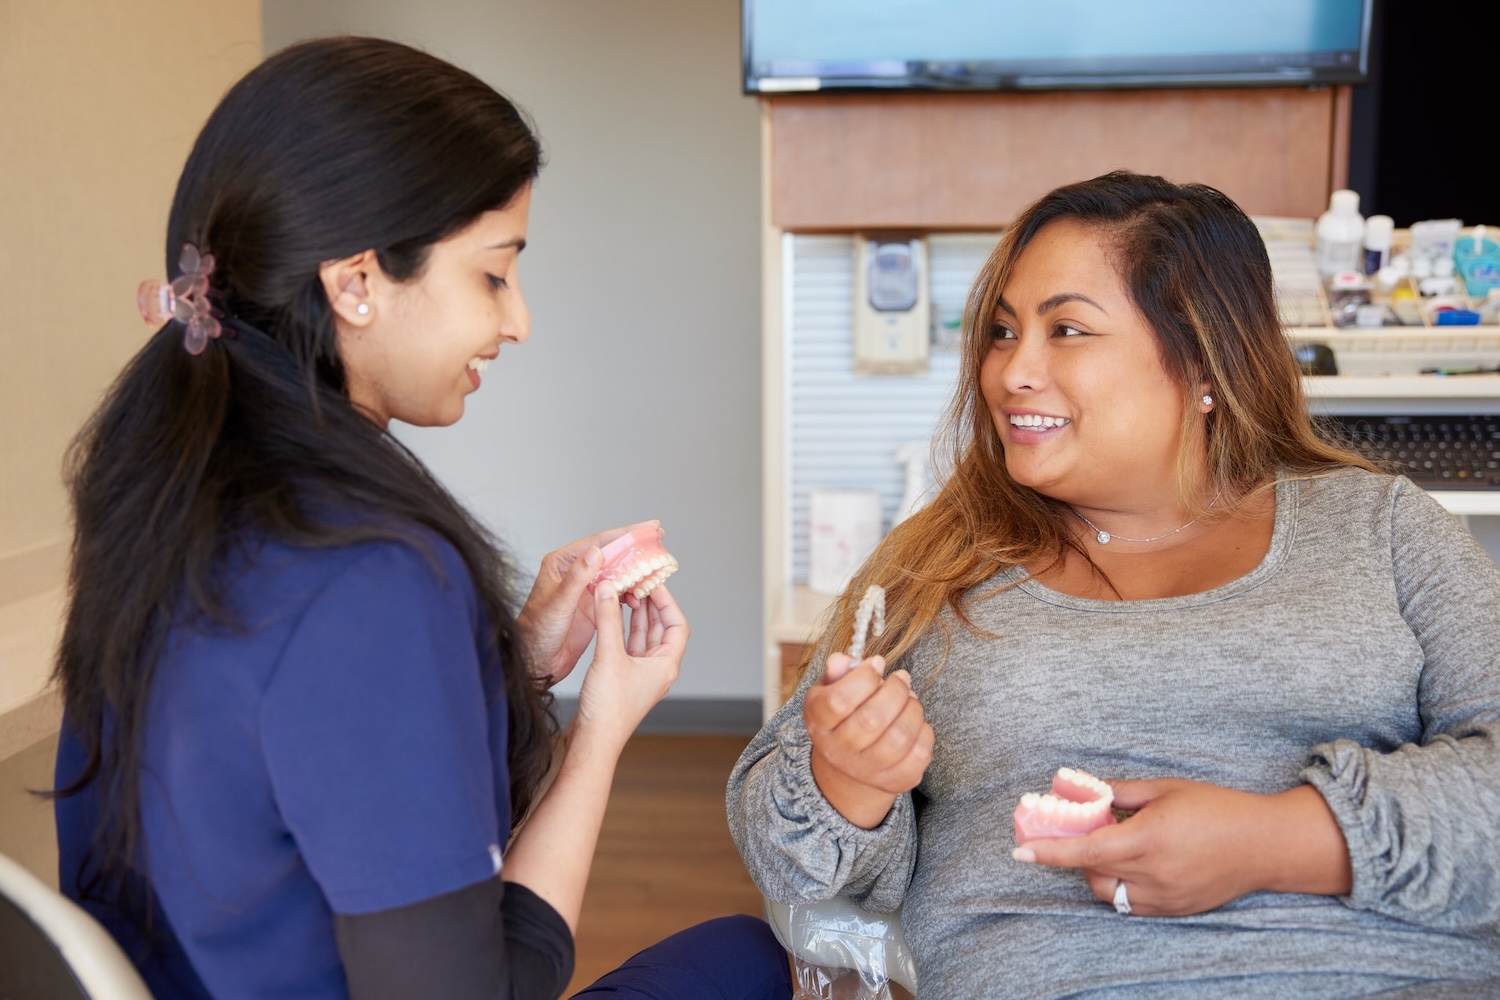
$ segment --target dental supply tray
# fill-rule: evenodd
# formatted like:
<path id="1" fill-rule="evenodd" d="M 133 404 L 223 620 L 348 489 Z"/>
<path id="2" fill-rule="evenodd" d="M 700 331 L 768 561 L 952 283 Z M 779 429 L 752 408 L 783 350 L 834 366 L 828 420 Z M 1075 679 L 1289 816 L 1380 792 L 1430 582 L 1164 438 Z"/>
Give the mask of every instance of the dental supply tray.
<path id="1" fill-rule="evenodd" d="M 1494 307 L 1484 310 L 1486 298 L 1463 295 L 1423 297 L 1409 275 L 1388 291 L 1373 287 L 1371 305 L 1383 307 L 1386 325 L 1371 328 L 1336 324 L 1327 289 L 1318 274 L 1313 251 L 1313 226 L 1310 219 L 1256 218 L 1271 260 L 1282 321 L 1292 343 L 1325 343 L 1333 352 L 1341 375 L 1415 375 L 1423 369 L 1495 368 L 1500 362 L 1500 328 Z M 1440 305 L 1480 312 L 1484 322 L 1477 325 L 1438 325 L 1434 306 Z M 1410 244 L 1407 231 L 1397 230 L 1392 252 L 1401 252 Z M 1392 300 L 1404 294 L 1409 305 L 1403 309 L 1407 322 L 1399 322 Z"/>

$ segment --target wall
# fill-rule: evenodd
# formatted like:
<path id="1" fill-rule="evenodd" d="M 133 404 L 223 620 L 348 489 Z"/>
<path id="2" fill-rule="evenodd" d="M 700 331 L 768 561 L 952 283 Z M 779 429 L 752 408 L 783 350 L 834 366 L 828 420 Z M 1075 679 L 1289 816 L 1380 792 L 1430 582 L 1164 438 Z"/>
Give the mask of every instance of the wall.
<path id="1" fill-rule="evenodd" d="M 164 274 L 162 242 L 170 196 L 193 137 L 225 88 L 260 59 L 260 9 L 256 0 L 222 0 L 208 5 L 180 0 L 133 0 L 129 5 L 100 0 L 0 0 L 0 346 L 6 361 L 0 368 L 0 758 L 39 735 L 56 720 L 45 691 L 61 614 L 69 523 L 61 472 L 63 451 L 118 370 L 149 333 L 135 310 L 135 287 L 145 277 Z"/>
<path id="2" fill-rule="evenodd" d="M 419 455 L 505 539 L 529 574 L 547 551 L 594 529 L 659 517 L 682 568 L 672 584 L 694 627 L 690 650 L 673 699 L 759 699 L 761 695 L 760 251 L 759 118 L 755 100 L 740 95 L 738 3 L 668 0 L 604 3 L 593 0 L 426 0 L 266 0 L 263 6 L 267 53 L 301 38 L 341 31 L 385 36 L 412 43 L 473 71 L 518 101 L 533 115 L 549 159 L 534 193 L 529 244 L 522 260 L 521 281 L 533 314 L 532 340 L 503 354 L 456 427 L 401 433 Z M 576 677 L 558 691 L 577 692 Z"/>

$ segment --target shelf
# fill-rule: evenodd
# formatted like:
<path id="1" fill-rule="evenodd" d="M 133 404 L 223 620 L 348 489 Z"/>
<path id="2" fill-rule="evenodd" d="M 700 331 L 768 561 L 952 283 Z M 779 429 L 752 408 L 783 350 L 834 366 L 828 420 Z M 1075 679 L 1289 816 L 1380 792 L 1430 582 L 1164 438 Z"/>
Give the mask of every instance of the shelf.
<path id="1" fill-rule="evenodd" d="M 1486 374 L 1447 376 L 1413 374 L 1409 375 L 1349 375 L 1304 377 L 1303 384 L 1309 398 L 1313 401 L 1359 399 L 1463 400 L 1484 400 L 1486 410 L 1492 406 L 1500 410 L 1500 374 Z"/>

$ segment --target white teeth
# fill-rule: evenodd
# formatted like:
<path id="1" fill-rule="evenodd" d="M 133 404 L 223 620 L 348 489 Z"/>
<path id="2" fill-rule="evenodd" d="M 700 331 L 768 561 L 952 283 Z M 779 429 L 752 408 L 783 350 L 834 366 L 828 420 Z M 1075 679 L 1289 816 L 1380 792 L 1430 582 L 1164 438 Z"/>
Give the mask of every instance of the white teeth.
<path id="1" fill-rule="evenodd" d="M 638 599 L 642 599 L 680 567 L 673 557 L 666 555 L 641 560 L 632 565 L 619 577 L 617 585 L 621 591 L 629 591 Z"/>
<path id="2" fill-rule="evenodd" d="M 1025 428 L 1051 428 L 1064 426 L 1072 422 L 1065 418 L 1038 415 L 1034 414 L 1017 414 L 1009 416 L 1010 425 Z"/>
<path id="3" fill-rule="evenodd" d="M 1042 814 L 1058 814 L 1076 817 L 1102 812 L 1110 803 L 1102 799 L 1086 802 L 1074 802 L 1050 793 L 1041 794 L 1027 793 L 1022 798 L 1022 804 L 1028 808 L 1038 809 Z"/>
<path id="4" fill-rule="evenodd" d="M 467 368 L 475 371 L 482 372 L 486 370 L 489 364 L 489 359 L 480 357 L 476 357 L 468 361 Z"/>

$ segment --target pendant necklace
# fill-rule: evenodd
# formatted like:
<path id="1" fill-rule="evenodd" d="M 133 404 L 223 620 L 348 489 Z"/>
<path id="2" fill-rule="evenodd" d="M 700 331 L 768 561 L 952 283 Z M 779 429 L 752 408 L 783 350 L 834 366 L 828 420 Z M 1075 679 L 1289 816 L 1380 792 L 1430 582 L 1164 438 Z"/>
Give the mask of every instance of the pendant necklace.
<path id="1" fill-rule="evenodd" d="M 1203 515 L 1197 516 L 1176 528 L 1162 534 L 1148 538 L 1134 538 L 1109 532 L 1100 528 L 1075 508 L 1069 505 L 1070 510 L 1096 532 L 1096 539 L 1100 545 L 1107 545 L 1113 540 L 1117 539 L 1134 543 L 1148 543 L 1166 538 L 1183 530 L 1200 520 Z M 1221 495 L 1221 490 L 1210 503 L 1207 509 L 1212 509 L 1217 502 Z"/>

